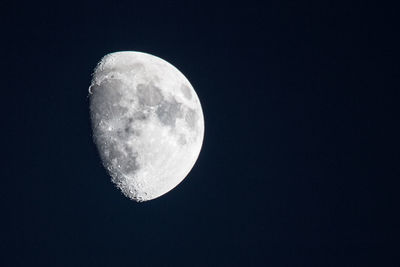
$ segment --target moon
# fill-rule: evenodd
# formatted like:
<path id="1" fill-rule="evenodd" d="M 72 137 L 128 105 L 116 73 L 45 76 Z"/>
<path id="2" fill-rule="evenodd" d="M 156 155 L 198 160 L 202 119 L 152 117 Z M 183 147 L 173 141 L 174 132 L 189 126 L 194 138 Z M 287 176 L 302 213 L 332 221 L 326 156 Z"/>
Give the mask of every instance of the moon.
<path id="1" fill-rule="evenodd" d="M 109 54 L 103 57 L 95 69 L 89 89 L 90 111 L 93 135 L 94 141 L 98 149 L 102 162 L 110 175 L 111 179 L 124 195 L 138 202 L 147 201 L 161 196 L 176 187 L 188 174 L 194 165 L 198 157 L 202 146 L 204 134 L 204 120 L 202 108 L 198 96 L 190 83 L 180 71 L 168 62 L 158 57 L 142 52 L 123 51 Z"/>

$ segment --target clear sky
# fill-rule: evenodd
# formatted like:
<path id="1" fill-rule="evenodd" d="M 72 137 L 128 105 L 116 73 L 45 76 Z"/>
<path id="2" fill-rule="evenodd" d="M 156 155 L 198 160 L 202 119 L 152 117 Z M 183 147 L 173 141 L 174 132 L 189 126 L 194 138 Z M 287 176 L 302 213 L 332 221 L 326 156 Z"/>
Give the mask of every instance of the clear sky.
<path id="1" fill-rule="evenodd" d="M 168 1 L 97 1 L 92 4 L 63 2 L 10 1 L 2 4 L 3 20 L 2 62 L 3 68 L 2 105 L 6 122 L 2 124 L 3 156 L 1 202 L 7 206 L 2 212 L 0 266 L 386 266 L 400 266 L 399 253 L 399 110 L 398 61 L 394 60 L 399 46 L 396 8 L 368 1 L 273 1 L 211 4 Z M 100 58 L 108 53 L 123 50 L 141 51 L 159 56 L 177 67 L 190 81 L 202 102 L 205 119 L 205 139 L 199 159 L 188 177 L 171 192 L 153 201 L 136 203 L 123 196 L 114 186 L 102 165 L 91 136 L 88 95 L 92 72 Z"/>

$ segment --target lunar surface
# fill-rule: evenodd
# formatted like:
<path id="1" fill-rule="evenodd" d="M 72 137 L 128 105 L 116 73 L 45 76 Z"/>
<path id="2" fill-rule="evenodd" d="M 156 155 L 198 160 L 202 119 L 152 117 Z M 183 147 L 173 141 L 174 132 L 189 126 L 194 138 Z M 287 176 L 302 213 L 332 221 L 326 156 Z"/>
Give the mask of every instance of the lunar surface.
<path id="1" fill-rule="evenodd" d="M 95 70 L 89 90 L 90 104 L 90 109 L 94 140 L 100 154 L 103 164 L 109 173 L 117 187 L 128 197 L 139 202 L 154 199 L 166 193 L 178 185 L 187 175 L 195 164 L 201 149 L 204 133 L 204 120 L 201 105 L 197 95 L 192 86 L 182 73 L 169 63 L 153 55 L 137 52 L 115 52 L 107 55 L 100 61 Z"/>

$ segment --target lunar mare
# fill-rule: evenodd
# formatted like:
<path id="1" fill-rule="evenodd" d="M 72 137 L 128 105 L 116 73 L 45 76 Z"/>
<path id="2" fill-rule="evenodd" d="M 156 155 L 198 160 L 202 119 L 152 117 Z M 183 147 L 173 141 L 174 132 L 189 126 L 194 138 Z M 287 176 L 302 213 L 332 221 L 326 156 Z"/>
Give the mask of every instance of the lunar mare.
<path id="1" fill-rule="evenodd" d="M 94 140 L 100 154 L 103 164 L 108 171 L 114 182 L 124 195 L 136 201 L 147 201 L 158 197 L 166 193 L 178 185 L 187 175 L 195 164 L 201 149 L 204 133 L 204 120 L 201 105 L 197 95 L 192 86 L 182 73 L 169 63 L 155 56 L 144 53 L 127 51 L 107 54 L 99 63 L 95 69 L 89 90 L 90 102 L 90 109 Z"/>

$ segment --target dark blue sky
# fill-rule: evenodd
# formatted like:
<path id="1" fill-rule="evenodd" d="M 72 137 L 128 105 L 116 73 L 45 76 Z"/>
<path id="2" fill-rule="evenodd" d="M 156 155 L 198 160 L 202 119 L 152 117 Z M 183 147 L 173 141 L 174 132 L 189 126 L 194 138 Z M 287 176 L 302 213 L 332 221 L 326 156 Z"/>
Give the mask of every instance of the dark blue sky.
<path id="1" fill-rule="evenodd" d="M 2 63 L 6 82 L 2 89 L 5 123 L 2 132 L 4 142 L 1 201 L 7 205 L 2 214 L 3 233 L 1 239 L 0 266 L 308 266 L 399 266 L 399 137 L 399 66 L 396 57 L 399 46 L 396 7 L 367 1 L 268 1 L 263 4 L 243 3 L 211 4 L 167 1 L 144 4 L 140 1 L 99 1 L 91 4 L 30 2 L 4 3 Z M 192 83 L 203 105 L 206 127 L 203 149 L 197 163 L 187 178 L 171 192 L 153 201 L 138 204 L 126 198 L 114 187 L 102 165 L 91 137 L 87 92 L 94 67 L 104 54 L 122 50 L 141 51 L 159 56 L 176 66 Z"/>

